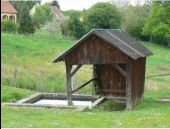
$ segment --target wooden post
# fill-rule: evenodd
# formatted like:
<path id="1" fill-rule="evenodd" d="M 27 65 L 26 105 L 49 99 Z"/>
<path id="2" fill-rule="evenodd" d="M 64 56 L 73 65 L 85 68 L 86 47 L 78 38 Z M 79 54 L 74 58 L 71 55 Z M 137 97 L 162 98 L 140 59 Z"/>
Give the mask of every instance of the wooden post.
<path id="1" fill-rule="evenodd" d="M 66 74 L 67 84 L 67 88 L 66 86 L 67 90 L 67 96 L 68 106 L 69 106 L 73 105 L 72 101 L 72 97 L 71 90 L 72 92 L 71 85 L 71 73 L 72 65 L 68 64 L 66 64 Z"/>
<path id="2" fill-rule="evenodd" d="M 130 64 L 127 64 L 126 67 L 126 109 L 131 110 L 133 108 L 132 97 L 132 88 L 131 85 L 132 87 L 131 80 L 132 82 L 131 77 L 131 68 Z"/>
<path id="3" fill-rule="evenodd" d="M 17 70 L 18 72 L 17 68 L 15 68 L 13 81 L 13 87 L 16 87 L 17 75 Z"/>
<path id="4" fill-rule="evenodd" d="M 40 92 L 43 92 L 44 88 L 44 82 L 43 78 L 44 74 L 43 71 L 40 71 Z"/>

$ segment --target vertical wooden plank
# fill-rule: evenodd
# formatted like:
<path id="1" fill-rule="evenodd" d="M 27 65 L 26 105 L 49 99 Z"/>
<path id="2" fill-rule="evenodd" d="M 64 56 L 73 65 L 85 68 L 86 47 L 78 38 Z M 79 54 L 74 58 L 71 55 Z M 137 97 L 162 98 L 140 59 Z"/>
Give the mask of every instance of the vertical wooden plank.
<path id="1" fill-rule="evenodd" d="M 72 97 L 71 92 L 72 91 L 71 86 L 71 73 L 72 65 L 68 64 L 66 64 L 66 72 L 67 86 L 66 84 L 67 92 L 67 96 L 68 106 L 69 106 L 73 105 L 72 101 Z"/>
<path id="2" fill-rule="evenodd" d="M 133 108 L 132 97 L 132 81 L 131 83 L 132 79 L 131 81 L 132 75 L 131 74 L 132 70 L 131 72 L 131 68 L 130 64 L 127 64 L 126 67 L 126 109 L 131 110 Z"/>

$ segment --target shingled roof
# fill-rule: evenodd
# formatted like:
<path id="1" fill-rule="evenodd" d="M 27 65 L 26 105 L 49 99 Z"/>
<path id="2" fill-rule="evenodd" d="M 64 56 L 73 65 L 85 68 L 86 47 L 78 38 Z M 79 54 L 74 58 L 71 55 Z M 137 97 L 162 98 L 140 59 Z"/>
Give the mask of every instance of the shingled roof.
<path id="1" fill-rule="evenodd" d="M 16 10 L 10 2 L 9 0 L 1 0 L 1 13 L 12 13 L 16 14 L 18 12 Z"/>
<path id="2" fill-rule="evenodd" d="M 66 55 L 70 52 L 77 46 L 92 35 L 95 35 L 108 43 L 119 49 L 124 53 L 130 57 L 135 60 L 141 57 L 146 57 L 150 55 L 152 55 L 151 51 L 150 51 L 142 45 L 135 40 L 137 39 L 132 38 L 129 34 L 122 29 L 94 29 L 85 35 L 79 40 L 71 47 L 58 57 L 51 63 L 55 63 L 63 60 Z"/>

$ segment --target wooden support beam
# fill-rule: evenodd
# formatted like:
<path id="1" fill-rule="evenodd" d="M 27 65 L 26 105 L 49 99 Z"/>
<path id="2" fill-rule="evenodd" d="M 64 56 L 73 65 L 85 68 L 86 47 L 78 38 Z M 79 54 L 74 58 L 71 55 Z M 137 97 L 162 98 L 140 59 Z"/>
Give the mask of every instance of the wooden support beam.
<path id="1" fill-rule="evenodd" d="M 131 74 L 132 70 L 131 72 L 131 68 L 130 64 L 127 64 L 126 67 L 126 109 L 131 110 L 133 108 L 132 97 L 132 81 L 131 83 L 132 80 L 132 76 L 131 78 L 132 75 Z"/>
<path id="2" fill-rule="evenodd" d="M 69 106 L 73 105 L 72 101 L 72 97 L 71 93 L 72 89 L 71 88 L 71 73 L 72 65 L 68 64 L 66 64 L 66 74 L 67 84 L 66 89 L 67 87 L 67 96 L 68 106 Z"/>
<path id="3" fill-rule="evenodd" d="M 114 93 L 126 93 L 126 91 L 124 90 L 118 90 L 106 89 L 102 89 L 99 91 L 103 92 Z"/>
<path id="4" fill-rule="evenodd" d="M 82 66 L 83 65 L 78 65 L 73 71 L 71 74 L 71 78 Z"/>
<path id="5" fill-rule="evenodd" d="M 84 83 L 77 88 L 72 91 L 71 93 L 73 93 L 79 90 L 84 87 L 91 82 L 97 78 L 93 78 L 88 81 Z"/>
<path id="6" fill-rule="evenodd" d="M 119 65 L 114 63 L 113 66 L 116 70 L 120 72 L 125 78 L 126 76 L 126 71 L 123 70 Z"/>

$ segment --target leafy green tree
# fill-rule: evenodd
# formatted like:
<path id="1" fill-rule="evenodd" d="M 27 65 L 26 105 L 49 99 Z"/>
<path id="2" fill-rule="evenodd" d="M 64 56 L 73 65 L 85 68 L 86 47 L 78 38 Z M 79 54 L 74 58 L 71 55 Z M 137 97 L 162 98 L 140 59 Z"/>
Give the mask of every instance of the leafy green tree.
<path id="1" fill-rule="evenodd" d="M 35 31 L 35 29 L 33 25 L 32 20 L 29 14 L 29 7 L 26 2 L 22 4 L 22 7 L 21 12 L 23 13 L 20 14 L 19 23 L 19 32 L 25 34 L 34 33 Z"/>
<path id="2" fill-rule="evenodd" d="M 146 10 L 148 9 L 144 7 L 146 6 L 142 6 L 138 5 L 136 6 L 127 6 L 123 11 L 123 26 L 125 29 L 125 30 L 129 32 L 132 36 L 141 38 L 143 37 L 142 33 L 142 29 L 144 25 L 144 23 L 149 14 L 150 13 Z"/>
<path id="3" fill-rule="evenodd" d="M 170 12 L 169 14 L 170 10 L 170 2 L 168 1 L 154 1 L 151 8 L 151 15 L 150 15 L 145 23 L 145 24 L 143 28 L 143 34 L 148 35 L 150 36 L 150 40 L 151 42 L 153 38 L 156 39 L 157 39 L 167 42 L 165 43 L 169 43 L 170 37 Z"/>
<path id="4" fill-rule="evenodd" d="M 18 21 L 20 18 L 20 16 L 22 12 L 22 8 L 23 4 L 27 4 L 27 5 L 29 9 L 30 11 L 31 9 L 37 2 L 38 1 L 34 0 L 29 1 L 31 0 L 27 0 L 21 1 L 23 0 L 19 1 L 18 0 L 16 1 L 12 0 L 10 1 L 15 8 L 18 12 Z"/>
<path id="5" fill-rule="evenodd" d="M 41 25 L 46 25 L 44 24 L 52 20 L 52 13 L 49 5 L 40 5 L 42 6 L 38 6 L 35 11 L 35 12 L 32 17 L 34 24 L 35 24 L 39 27 Z"/>
<path id="6" fill-rule="evenodd" d="M 68 27 L 69 25 L 70 35 L 77 38 L 81 38 L 82 37 L 84 33 L 84 29 L 82 24 L 78 17 L 74 16 L 71 16 L 69 20 Z"/>
<path id="7" fill-rule="evenodd" d="M 111 28 L 109 29 L 114 28 L 119 28 L 121 25 L 121 16 L 116 7 L 116 6 L 113 5 L 109 3 L 100 2 L 102 3 L 98 3 L 93 6 L 88 10 L 85 13 L 83 17 L 83 23 L 85 24 L 85 28 L 86 32 L 87 32 L 92 29 L 97 28 L 101 28 L 106 29 Z"/>
<path id="8" fill-rule="evenodd" d="M 76 38 L 81 38 L 83 36 L 84 32 L 84 28 L 82 22 L 81 22 L 79 17 L 76 16 L 78 15 L 71 15 L 70 18 L 64 21 L 61 26 L 62 34 L 64 34 L 66 36 L 70 36 Z"/>

